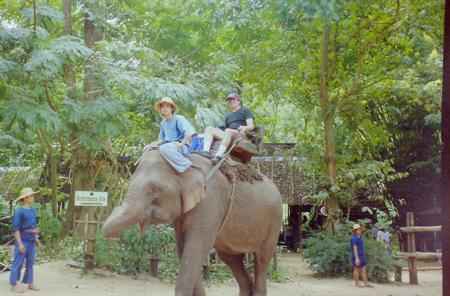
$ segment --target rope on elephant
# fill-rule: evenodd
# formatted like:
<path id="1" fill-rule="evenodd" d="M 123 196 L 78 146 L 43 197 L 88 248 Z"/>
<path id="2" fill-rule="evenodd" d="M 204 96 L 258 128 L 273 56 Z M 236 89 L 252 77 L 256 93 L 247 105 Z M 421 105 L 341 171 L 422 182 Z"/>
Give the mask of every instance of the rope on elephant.
<path id="1" fill-rule="evenodd" d="M 232 183 L 232 187 L 231 192 L 229 199 L 229 205 L 221 225 L 218 231 L 218 234 L 220 234 L 224 226 L 227 222 L 233 207 L 235 193 L 236 181 L 237 180 L 233 179 L 229 181 Z"/>

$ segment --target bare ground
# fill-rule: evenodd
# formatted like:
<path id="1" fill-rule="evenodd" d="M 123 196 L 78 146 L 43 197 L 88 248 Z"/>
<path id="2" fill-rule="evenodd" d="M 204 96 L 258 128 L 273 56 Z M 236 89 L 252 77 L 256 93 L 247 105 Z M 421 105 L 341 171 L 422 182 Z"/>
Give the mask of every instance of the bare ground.
<path id="1" fill-rule="evenodd" d="M 315 277 L 299 255 L 284 255 L 280 260 L 280 265 L 289 273 L 289 280 L 285 283 L 269 283 L 268 294 L 272 296 L 323 296 L 327 295 L 340 296 L 435 296 L 442 295 L 442 271 L 429 271 L 419 272 L 419 286 L 411 286 L 406 283 L 399 284 L 395 283 L 387 284 L 373 284 L 374 288 L 353 288 L 351 280 L 344 278 L 323 279 Z M 143 295 L 160 296 L 173 295 L 173 285 L 165 283 L 149 276 L 142 276 L 139 280 L 131 277 L 106 273 L 98 274 L 82 275 L 79 270 L 68 267 L 64 261 L 36 265 L 36 282 L 41 290 L 37 292 L 29 291 L 25 294 L 39 296 L 55 295 L 62 296 L 102 296 Z M 237 284 L 233 281 L 224 284 L 207 287 L 207 296 L 237 295 Z M 1 273 L 0 278 L 0 295 L 13 295 L 8 284 L 9 273 Z M 404 281 L 408 282 L 408 274 L 404 271 L 403 276 Z"/>

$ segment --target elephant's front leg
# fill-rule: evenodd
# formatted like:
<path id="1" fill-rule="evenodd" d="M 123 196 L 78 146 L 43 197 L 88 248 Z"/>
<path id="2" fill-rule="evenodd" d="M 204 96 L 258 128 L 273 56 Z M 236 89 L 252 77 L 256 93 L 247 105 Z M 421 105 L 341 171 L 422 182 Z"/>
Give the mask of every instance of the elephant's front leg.
<path id="1" fill-rule="evenodd" d="M 175 296 L 204 296 L 205 292 L 202 283 L 202 278 L 201 278 L 204 259 L 212 247 L 215 238 L 212 234 L 205 235 L 205 232 L 201 231 L 195 231 L 195 229 L 191 229 L 182 234 L 177 231 L 177 247 L 180 258 L 180 271 L 176 283 Z"/>

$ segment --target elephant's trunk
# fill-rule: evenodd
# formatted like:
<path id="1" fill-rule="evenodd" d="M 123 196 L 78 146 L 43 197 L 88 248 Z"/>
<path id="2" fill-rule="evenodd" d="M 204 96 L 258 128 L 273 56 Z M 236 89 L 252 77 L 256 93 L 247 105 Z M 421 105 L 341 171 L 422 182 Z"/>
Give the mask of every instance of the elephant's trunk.
<path id="1" fill-rule="evenodd" d="M 128 204 L 129 203 L 125 203 L 120 206 L 114 209 L 112 213 L 107 219 L 103 225 L 102 230 L 103 234 L 108 238 L 113 238 L 119 236 L 121 232 L 130 226 L 139 222 L 141 215 L 139 207 L 133 207 Z"/>

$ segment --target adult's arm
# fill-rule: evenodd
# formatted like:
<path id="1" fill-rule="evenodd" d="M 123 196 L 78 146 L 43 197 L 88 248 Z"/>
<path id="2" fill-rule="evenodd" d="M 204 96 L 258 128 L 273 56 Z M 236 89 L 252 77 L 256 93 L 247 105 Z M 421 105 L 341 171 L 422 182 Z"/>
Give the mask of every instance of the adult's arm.
<path id="1" fill-rule="evenodd" d="M 252 113 L 249 109 L 245 108 L 244 115 L 246 123 L 246 125 L 244 126 L 240 126 L 239 129 L 240 132 L 243 133 L 250 131 L 251 131 L 255 128 L 254 121 L 254 117 Z"/>
<path id="2" fill-rule="evenodd" d="M 14 236 L 16 240 L 17 244 L 19 248 L 20 253 L 25 253 L 25 248 L 23 243 L 21 239 L 20 231 L 18 230 L 14 232 Z"/>
<path id="3" fill-rule="evenodd" d="M 12 227 L 17 244 L 21 253 L 23 253 L 25 252 L 25 248 L 21 239 L 20 230 L 22 219 L 22 212 L 19 210 L 21 209 L 17 209 L 14 214 L 12 221 Z"/>

